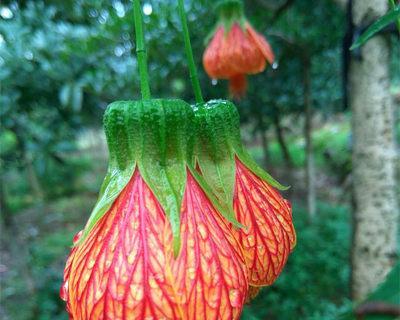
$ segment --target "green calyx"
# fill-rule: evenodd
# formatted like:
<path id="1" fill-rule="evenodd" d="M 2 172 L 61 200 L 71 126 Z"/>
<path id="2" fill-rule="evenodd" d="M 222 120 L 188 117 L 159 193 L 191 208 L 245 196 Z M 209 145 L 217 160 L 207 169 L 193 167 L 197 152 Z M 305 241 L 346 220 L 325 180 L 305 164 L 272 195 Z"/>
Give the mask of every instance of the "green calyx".
<path id="1" fill-rule="evenodd" d="M 215 8 L 218 15 L 218 21 L 214 27 L 211 31 L 206 37 L 204 41 L 206 45 L 211 40 L 215 33 L 217 29 L 221 26 L 224 28 L 224 32 L 225 36 L 228 34 L 232 27 L 235 23 L 239 25 L 245 31 L 246 18 L 244 14 L 243 3 L 239 0 L 223 0 L 216 3 Z"/>
<path id="2" fill-rule="evenodd" d="M 235 182 L 236 163 L 236 158 L 248 167 L 252 172 L 272 186 L 281 190 L 288 189 L 275 180 L 256 163 L 244 148 L 241 141 L 238 111 L 232 102 L 224 100 L 212 100 L 208 102 L 197 104 L 193 107 L 197 129 L 196 133 L 194 151 L 195 163 L 199 168 L 204 179 L 226 212 L 234 219 L 233 206 L 232 208 Z"/>
<path id="3" fill-rule="evenodd" d="M 185 189 L 187 169 L 192 159 L 194 116 L 191 107 L 185 102 L 181 100 L 153 99 L 140 101 L 119 101 L 111 103 L 106 110 L 104 118 L 104 124 L 109 150 L 109 165 L 107 173 L 100 191 L 100 195 L 87 224 L 82 239 L 86 236 L 93 227 L 112 205 L 114 201 L 130 180 L 135 170 L 139 170 L 140 174 L 151 189 L 163 208 L 170 222 L 174 239 L 174 250 L 176 255 L 180 247 L 180 211 Z"/>
<path id="4" fill-rule="evenodd" d="M 219 17 L 219 24 L 222 24 L 226 33 L 229 31 L 234 23 L 237 23 L 243 28 L 245 24 L 246 20 L 244 13 L 243 5 L 242 1 L 238 0 L 224 0 L 217 3 L 216 7 Z"/>

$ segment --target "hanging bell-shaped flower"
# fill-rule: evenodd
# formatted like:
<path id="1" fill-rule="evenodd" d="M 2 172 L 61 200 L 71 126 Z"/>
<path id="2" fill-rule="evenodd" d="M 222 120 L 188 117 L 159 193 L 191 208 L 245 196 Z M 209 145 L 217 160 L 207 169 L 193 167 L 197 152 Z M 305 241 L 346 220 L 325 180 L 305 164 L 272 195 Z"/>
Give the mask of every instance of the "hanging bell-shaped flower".
<path id="1" fill-rule="evenodd" d="M 193 157 L 192 150 L 195 124 L 193 111 L 187 103 L 179 100 L 114 101 L 107 109 L 104 122 L 110 156 L 108 172 L 101 188 L 99 199 L 83 232 L 76 237 L 65 269 L 64 280 L 60 293 L 66 302 L 70 318 L 76 320 L 127 319 L 238 319 L 247 294 L 248 287 L 247 274 L 243 255 L 232 228 L 222 215 L 222 210 L 215 198 L 207 189 L 203 180 L 191 165 Z"/>
<path id="2" fill-rule="evenodd" d="M 197 104 L 194 108 L 198 129 L 198 133 L 195 143 L 195 155 L 196 167 L 212 190 L 226 211 L 231 213 L 244 227 L 240 228 L 232 227 L 232 231 L 236 236 L 243 249 L 249 276 L 249 284 L 253 286 L 271 285 L 281 272 L 296 242 L 295 230 L 292 221 L 292 210 L 289 202 L 277 191 L 284 188 L 267 173 L 258 166 L 245 150 L 241 142 L 239 123 L 239 116 L 236 108 L 231 102 L 222 100 L 214 100 L 201 104 Z M 256 289 L 251 289 L 251 295 L 256 294 Z"/>
<path id="3" fill-rule="evenodd" d="M 274 61 L 274 54 L 269 44 L 263 36 L 254 30 L 244 15 L 243 10 L 243 3 L 239 0 L 224 0 L 218 5 L 219 19 L 217 25 L 203 56 L 203 64 L 206 71 L 209 76 L 214 79 L 229 79 L 229 85 L 231 94 L 235 97 L 239 98 L 245 94 L 247 86 L 246 75 L 259 73 L 265 70 L 267 63 L 272 64 Z"/>

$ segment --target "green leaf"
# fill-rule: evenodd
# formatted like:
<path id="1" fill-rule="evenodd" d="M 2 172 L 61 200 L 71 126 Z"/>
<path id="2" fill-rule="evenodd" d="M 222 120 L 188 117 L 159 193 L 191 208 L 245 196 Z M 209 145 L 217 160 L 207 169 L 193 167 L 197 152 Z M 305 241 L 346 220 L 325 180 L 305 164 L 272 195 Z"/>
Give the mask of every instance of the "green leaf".
<path id="1" fill-rule="evenodd" d="M 397 21 L 400 17 L 400 6 L 398 6 L 393 9 L 380 18 L 369 27 L 356 41 L 351 47 L 350 50 L 353 50 L 359 47 L 364 44 L 372 37 L 378 32 L 391 23 Z"/>

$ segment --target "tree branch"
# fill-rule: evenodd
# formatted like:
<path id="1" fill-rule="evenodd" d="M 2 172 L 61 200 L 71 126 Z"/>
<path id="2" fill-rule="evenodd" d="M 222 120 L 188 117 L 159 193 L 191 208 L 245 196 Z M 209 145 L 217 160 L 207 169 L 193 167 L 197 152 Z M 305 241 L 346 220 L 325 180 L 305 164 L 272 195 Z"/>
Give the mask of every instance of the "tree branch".
<path id="1" fill-rule="evenodd" d="M 355 310 L 355 312 L 357 319 L 361 320 L 366 315 L 376 314 L 383 315 L 399 316 L 400 314 L 400 307 L 396 305 L 383 302 L 376 301 L 373 301 L 362 304 Z"/>

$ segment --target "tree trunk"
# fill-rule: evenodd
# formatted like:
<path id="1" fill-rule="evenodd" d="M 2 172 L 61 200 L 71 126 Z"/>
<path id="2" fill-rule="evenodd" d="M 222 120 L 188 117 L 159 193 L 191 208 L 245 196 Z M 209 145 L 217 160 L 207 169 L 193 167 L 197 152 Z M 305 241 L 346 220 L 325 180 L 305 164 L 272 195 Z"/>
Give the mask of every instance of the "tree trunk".
<path id="1" fill-rule="evenodd" d="M 351 96 L 353 141 L 352 160 L 353 165 L 354 215 L 352 258 L 352 296 L 357 301 L 363 299 L 370 292 L 383 280 L 394 264 L 396 256 L 396 239 L 398 224 L 398 209 L 395 190 L 396 185 L 395 176 L 395 170 L 396 152 L 394 138 L 394 110 L 389 90 L 389 46 L 383 36 L 376 35 L 365 44 L 361 50 L 362 58 L 358 61 L 353 59 L 351 67 Z M 387 10 L 387 1 L 375 0 L 354 0 L 353 15 L 355 25 L 364 26 L 384 14 Z"/>
<path id="2" fill-rule="evenodd" d="M 310 58 L 306 56 L 303 63 L 304 72 L 303 77 L 303 87 L 305 114 L 305 122 L 304 131 L 306 146 L 306 161 L 305 161 L 307 200 L 307 210 L 310 223 L 314 219 L 316 212 L 316 199 L 315 176 L 315 170 L 313 153 L 312 132 L 312 118 L 313 114 L 312 110 L 311 93 L 311 78 L 310 73 L 311 63 Z"/>

